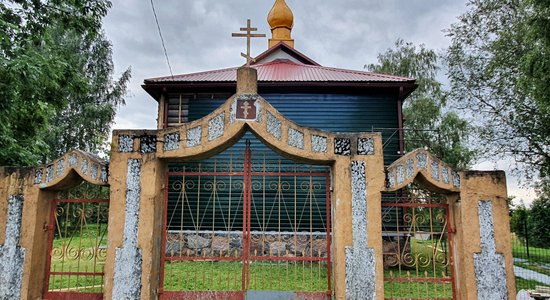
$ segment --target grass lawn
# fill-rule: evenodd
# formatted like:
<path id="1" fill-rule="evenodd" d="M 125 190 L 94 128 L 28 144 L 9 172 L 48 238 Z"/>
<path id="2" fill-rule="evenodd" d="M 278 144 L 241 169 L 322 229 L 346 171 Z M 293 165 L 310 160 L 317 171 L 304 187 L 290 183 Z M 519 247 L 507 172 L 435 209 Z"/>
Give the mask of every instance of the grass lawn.
<path id="1" fill-rule="evenodd" d="M 85 225 L 74 230 L 70 228 L 61 228 L 61 235 L 57 227 L 58 233 L 53 241 L 52 256 L 50 268 L 50 272 L 55 273 L 50 275 L 49 286 L 50 291 L 68 289 L 89 292 L 101 292 L 103 283 L 103 276 L 97 275 L 68 275 L 54 274 L 57 272 L 103 273 L 104 264 L 106 257 L 106 245 L 107 243 L 105 234 L 106 224 L 102 224 L 99 226 L 95 225 Z"/>
<path id="2" fill-rule="evenodd" d="M 178 262 L 167 262 L 165 266 L 165 277 L 164 290 L 169 291 L 187 291 L 191 290 L 204 291 L 238 291 L 242 289 L 242 265 L 240 261 L 222 262 L 209 261 L 205 262 L 189 261 L 180 261 Z M 255 290 L 307 291 L 326 291 L 328 283 L 326 265 L 317 263 L 302 262 L 260 261 L 254 261 L 250 266 L 250 289 Z"/>
<path id="3" fill-rule="evenodd" d="M 450 268 L 447 259 L 449 254 L 445 252 L 440 244 L 432 240 L 422 241 L 411 238 L 411 257 L 414 262 L 408 266 L 404 265 L 391 267 L 384 270 L 384 278 L 385 276 L 384 288 L 385 298 L 435 298 L 452 299 L 452 287 L 451 282 L 411 282 L 414 280 L 420 280 L 423 278 L 427 280 L 435 279 L 450 279 Z M 409 279 L 411 280 L 403 282 L 391 281 L 392 278 Z M 437 259 L 434 262 L 434 255 Z"/>
<path id="4" fill-rule="evenodd" d="M 527 247 L 519 240 L 515 234 L 512 234 L 512 249 L 513 257 L 521 259 L 525 261 L 515 261 L 514 265 L 546 275 L 550 276 L 550 249 L 529 246 L 529 257 L 527 254 Z M 536 286 L 544 286 L 544 284 L 535 280 L 526 280 L 516 276 L 516 282 L 517 290 L 526 289 L 535 289 Z"/>

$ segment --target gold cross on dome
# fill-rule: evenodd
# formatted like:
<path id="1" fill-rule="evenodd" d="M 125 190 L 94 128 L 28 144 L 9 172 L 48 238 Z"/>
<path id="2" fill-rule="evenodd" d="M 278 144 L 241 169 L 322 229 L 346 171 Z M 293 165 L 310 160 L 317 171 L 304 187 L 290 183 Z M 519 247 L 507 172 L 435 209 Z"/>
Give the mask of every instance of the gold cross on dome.
<path id="1" fill-rule="evenodd" d="M 240 31 L 243 31 L 247 33 L 232 33 L 232 37 L 246 37 L 247 39 L 247 53 L 241 53 L 241 57 L 242 56 L 247 59 L 246 66 L 248 67 L 250 66 L 250 62 L 254 62 L 254 57 L 253 59 L 250 55 L 250 44 L 251 38 L 256 37 L 266 37 L 266 35 L 264 34 L 253 34 L 252 32 L 259 30 L 256 28 L 251 27 L 251 21 L 249 18 L 247 21 L 247 27 L 243 28 L 240 28 Z"/>

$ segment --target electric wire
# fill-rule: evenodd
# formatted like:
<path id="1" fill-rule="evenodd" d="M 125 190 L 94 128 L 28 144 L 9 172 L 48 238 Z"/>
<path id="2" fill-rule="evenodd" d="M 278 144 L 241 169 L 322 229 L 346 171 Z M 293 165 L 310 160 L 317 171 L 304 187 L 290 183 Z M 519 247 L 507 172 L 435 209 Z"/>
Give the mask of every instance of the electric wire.
<path id="1" fill-rule="evenodd" d="M 161 41 L 167 63 L 169 68 L 170 74 L 172 78 L 174 77 L 173 74 L 172 69 L 167 52 L 164 41 L 157 15 L 155 9 L 153 0 L 150 0 L 151 5 L 152 9 L 155 19 L 158 31 Z"/>

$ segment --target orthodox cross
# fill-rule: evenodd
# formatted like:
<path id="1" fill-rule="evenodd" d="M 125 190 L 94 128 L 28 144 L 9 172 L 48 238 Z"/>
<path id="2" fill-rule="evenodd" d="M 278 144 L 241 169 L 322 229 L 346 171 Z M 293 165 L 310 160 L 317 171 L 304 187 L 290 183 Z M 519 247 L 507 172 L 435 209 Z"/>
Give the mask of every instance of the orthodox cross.
<path id="1" fill-rule="evenodd" d="M 252 108 L 249 104 L 248 100 L 247 102 L 246 100 L 240 108 L 243 109 L 243 115 L 246 120 L 248 118 L 248 114 L 249 114 L 248 110 Z"/>
<path id="2" fill-rule="evenodd" d="M 241 53 L 241 57 L 242 55 L 247 61 L 246 66 L 249 67 L 251 61 L 254 62 L 254 60 L 250 55 L 250 44 L 251 38 L 256 37 L 266 37 L 266 35 L 264 34 L 253 34 L 252 32 L 259 30 L 256 28 L 251 27 L 251 21 L 249 18 L 247 21 L 247 27 L 243 28 L 240 28 L 240 31 L 243 31 L 247 33 L 232 33 L 232 37 L 246 37 L 247 39 L 247 53 Z"/>

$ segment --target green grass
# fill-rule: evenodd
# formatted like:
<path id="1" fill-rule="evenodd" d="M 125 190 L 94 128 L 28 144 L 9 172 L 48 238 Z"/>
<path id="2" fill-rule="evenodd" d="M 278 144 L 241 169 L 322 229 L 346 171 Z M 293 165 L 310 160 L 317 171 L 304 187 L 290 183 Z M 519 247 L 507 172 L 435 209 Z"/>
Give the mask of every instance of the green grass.
<path id="1" fill-rule="evenodd" d="M 416 279 L 428 278 L 449 279 L 450 273 L 450 266 L 441 262 L 433 261 L 434 254 L 441 258 L 449 255 L 443 251 L 441 244 L 431 240 L 423 241 L 412 239 L 410 241 L 411 253 L 411 257 L 413 257 L 415 262 L 409 266 L 404 265 L 391 267 L 384 270 L 384 276 L 386 279 L 393 278 L 403 278 L 415 280 Z M 400 282 L 385 280 L 384 285 L 385 298 L 443 298 L 452 299 L 452 286 L 450 282 Z"/>
<path id="2" fill-rule="evenodd" d="M 529 257 L 528 259 L 526 246 L 517 238 L 515 234 L 512 234 L 512 253 L 515 258 L 520 258 L 527 259 L 531 262 L 535 262 L 544 263 L 550 264 L 550 249 L 546 248 L 541 248 L 537 247 L 529 246 Z"/>
<path id="3" fill-rule="evenodd" d="M 527 254 L 527 247 L 519 239 L 516 235 L 512 233 L 512 253 L 514 258 L 519 258 L 527 260 L 523 262 L 514 262 L 514 265 L 546 275 L 550 276 L 550 269 L 546 266 L 550 265 L 550 249 L 546 248 L 535 247 L 529 246 L 529 257 Z M 546 285 L 535 280 L 526 280 L 516 276 L 516 282 L 517 290 L 526 289 L 535 289 L 536 286 L 544 286 Z"/>
<path id="4" fill-rule="evenodd" d="M 165 266 L 165 277 L 164 290 L 169 291 L 189 291 L 193 290 L 200 291 L 238 291 L 242 289 L 242 262 L 213 262 L 181 261 L 179 262 L 167 262 Z M 255 290 L 306 291 L 326 291 L 328 283 L 326 265 L 317 263 L 301 262 L 263 262 L 255 261 L 250 266 L 250 289 Z"/>
<path id="5" fill-rule="evenodd" d="M 537 287 L 535 286 L 543 286 L 544 284 L 534 280 L 529 280 L 523 279 L 519 277 L 516 277 L 516 290 L 519 291 L 523 289 L 526 290 L 533 290 Z"/>
<path id="6" fill-rule="evenodd" d="M 102 273 L 104 268 L 104 264 L 106 257 L 106 237 L 102 236 L 106 228 L 106 224 L 102 224 L 98 231 L 98 225 L 86 225 L 75 230 L 70 228 L 61 228 L 61 234 L 56 227 L 57 233 L 53 241 L 52 255 L 50 269 L 51 272 L 65 272 Z M 63 290 L 68 289 L 83 292 L 101 292 L 103 283 L 103 276 L 63 275 L 50 274 L 49 290 Z"/>

